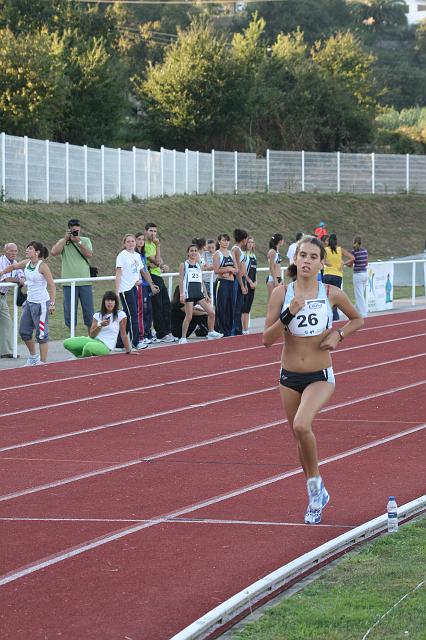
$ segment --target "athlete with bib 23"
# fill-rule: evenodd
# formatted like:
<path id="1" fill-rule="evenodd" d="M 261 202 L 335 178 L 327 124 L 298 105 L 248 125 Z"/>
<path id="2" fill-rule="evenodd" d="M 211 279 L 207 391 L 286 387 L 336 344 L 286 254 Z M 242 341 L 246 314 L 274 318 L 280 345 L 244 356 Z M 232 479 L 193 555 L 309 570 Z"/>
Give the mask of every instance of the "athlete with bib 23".
<path id="1" fill-rule="evenodd" d="M 299 457 L 307 482 L 308 505 L 304 518 L 305 524 L 317 524 L 321 522 L 322 511 L 329 501 L 330 497 L 319 472 L 316 438 L 312 430 L 312 423 L 316 415 L 332 396 L 335 386 L 330 352 L 338 347 L 339 343 L 363 326 L 363 319 L 343 291 L 332 285 L 328 286 L 317 280 L 318 272 L 323 268 L 325 261 L 325 251 L 323 243 L 316 237 L 304 237 L 297 245 L 292 264 L 286 272 L 294 280 L 287 286 L 282 284 L 273 290 L 268 308 L 263 337 L 263 345 L 270 347 L 284 336 L 284 342 L 281 360 L 280 393 L 285 412 L 298 446 Z M 332 308 L 334 304 L 347 316 L 348 321 L 341 329 L 332 328 Z"/>

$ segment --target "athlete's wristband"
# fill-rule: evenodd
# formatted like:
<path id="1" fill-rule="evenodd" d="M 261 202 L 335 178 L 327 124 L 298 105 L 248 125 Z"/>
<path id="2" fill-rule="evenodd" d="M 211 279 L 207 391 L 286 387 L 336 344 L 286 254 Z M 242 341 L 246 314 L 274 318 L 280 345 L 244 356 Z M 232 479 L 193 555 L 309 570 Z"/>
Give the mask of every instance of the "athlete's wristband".
<path id="1" fill-rule="evenodd" d="M 283 311 L 282 311 L 280 315 L 280 319 L 282 323 L 284 326 L 288 326 L 289 324 L 295 316 L 295 315 L 290 312 L 289 307 L 288 307 Z"/>

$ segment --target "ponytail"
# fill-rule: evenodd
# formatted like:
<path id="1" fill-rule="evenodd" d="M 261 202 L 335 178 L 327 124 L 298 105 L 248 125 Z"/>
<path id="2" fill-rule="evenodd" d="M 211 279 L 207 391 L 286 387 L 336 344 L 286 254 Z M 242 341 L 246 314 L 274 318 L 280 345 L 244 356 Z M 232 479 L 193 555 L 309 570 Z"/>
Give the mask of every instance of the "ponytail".
<path id="1" fill-rule="evenodd" d="M 44 259 L 45 259 L 49 256 L 49 252 L 48 249 L 39 242 L 35 241 L 32 241 L 27 244 L 27 248 L 31 246 L 32 247 L 39 253 L 39 258 Z"/>
<path id="2" fill-rule="evenodd" d="M 359 236 L 355 236 L 353 240 L 353 249 L 357 252 L 360 248 L 361 250 L 362 242 L 361 236 L 357 235 Z"/>

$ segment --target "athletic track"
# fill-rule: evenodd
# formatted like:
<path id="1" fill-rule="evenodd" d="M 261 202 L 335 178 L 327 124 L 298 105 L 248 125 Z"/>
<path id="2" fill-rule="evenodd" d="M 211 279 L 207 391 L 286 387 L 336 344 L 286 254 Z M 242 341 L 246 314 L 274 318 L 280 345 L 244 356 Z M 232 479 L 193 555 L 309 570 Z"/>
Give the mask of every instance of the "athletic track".
<path id="1" fill-rule="evenodd" d="M 332 354 L 337 383 L 335 395 L 315 423 L 323 474 L 332 497 L 320 527 L 302 525 L 306 503 L 305 484 L 298 463 L 295 444 L 284 419 L 277 386 L 281 345 L 263 349 L 260 334 L 145 351 L 135 358 L 122 355 L 0 372 L 1 541 L 0 620 L 2 639 L 166 640 L 200 616 L 264 575 L 326 541 L 384 512 L 388 494 L 395 494 L 400 505 L 425 494 L 426 311 L 369 317 L 364 327 Z"/>

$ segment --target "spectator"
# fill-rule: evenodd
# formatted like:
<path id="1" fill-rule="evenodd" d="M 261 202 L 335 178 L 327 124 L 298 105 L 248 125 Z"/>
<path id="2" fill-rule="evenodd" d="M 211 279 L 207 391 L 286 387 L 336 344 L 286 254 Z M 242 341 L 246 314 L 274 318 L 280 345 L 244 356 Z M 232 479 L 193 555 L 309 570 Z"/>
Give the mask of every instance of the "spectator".
<path id="1" fill-rule="evenodd" d="M 362 317 L 367 317 L 368 312 L 365 297 L 368 278 L 367 270 L 368 262 L 368 252 L 366 248 L 362 246 L 362 238 L 358 235 L 353 238 L 353 245 L 352 254 L 354 259 L 353 266 L 353 282 L 355 301 L 355 307 Z"/>
<path id="2" fill-rule="evenodd" d="M 323 282 L 341 288 L 343 277 L 343 269 L 344 265 L 350 266 L 353 262 L 353 256 L 348 251 L 337 245 L 337 238 L 336 234 L 330 234 L 328 241 L 328 246 L 325 247 L 326 255 L 326 263 L 324 269 Z M 335 304 L 333 307 L 333 321 L 339 320 L 339 315 Z M 348 262 L 344 263 L 343 256 L 348 257 Z"/>
<path id="3" fill-rule="evenodd" d="M 90 268 L 88 260 L 93 254 L 92 244 L 89 238 L 80 235 L 81 227 L 79 219 L 70 219 L 68 222 L 68 228 L 64 236 L 51 248 L 51 256 L 61 256 L 61 278 L 65 279 L 78 278 L 90 278 Z M 89 334 L 94 311 L 93 304 L 93 293 L 91 284 L 81 282 L 76 284 L 75 289 L 75 326 L 77 323 L 77 317 L 78 299 L 80 302 L 83 315 L 83 319 Z M 71 313 L 71 284 L 67 283 L 63 285 L 64 318 L 66 326 L 70 329 L 71 323 L 70 317 Z"/>
<path id="4" fill-rule="evenodd" d="M 246 255 L 247 283 L 247 293 L 244 297 L 244 300 L 242 312 L 242 322 L 243 334 L 249 334 L 249 317 L 253 302 L 255 291 L 257 284 L 256 280 L 257 276 L 256 274 L 257 270 L 257 260 L 255 252 L 255 245 L 253 237 L 249 235 L 247 239 Z"/>
<path id="5" fill-rule="evenodd" d="M 160 273 L 169 271 L 168 266 L 164 263 L 161 256 L 160 241 L 157 234 L 157 224 L 148 222 L 145 226 L 145 255 L 147 259 L 148 267 L 154 284 L 159 287 L 159 292 L 152 300 L 153 323 L 157 339 L 163 342 L 170 343 L 176 340 L 170 330 L 170 326 L 171 320 L 170 315 L 171 307 L 168 292 Z"/>
<path id="6" fill-rule="evenodd" d="M 127 317 L 125 313 L 119 309 L 119 299 L 116 293 L 112 291 L 108 291 L 103 295 L 100 312 L 94 314 L 89 337 L 84 336 L 68 338 L 64 341 L 64 347 L 78 358 L 107 355 L 114 349 L 119 333 L 125 347 L 126 353 L 137 353 L 132 347 L 126 331 L 127 323 Z"/>
<path id="7" fill-rule="evenodd" d="M 23 269 L 28 292 L 27 300 L 24 304 L 20 323 L 19 332 L 29 351 L 28 365 L 32 366 L 46 363 L 48 354 L 48 316 L 55 311 L 55 299 L 56 287 L 49 268 L 43 261 L 49 254 L 48 250 L 41 243 L 33 241 L 27 245 L 25 260 L 6 266 L 0 273 L 0 277 L 17 269 Z M 33 336 L 35 330 L 36 339 L 39 344 L 40 355 L 36 354 Z"/>
<path id="8" fill-rule="evenodd" d="M 11 287 L 0 287 L 0 354 L 1 358 L 13 358 L 12 325 L 7 302 L 7 293 Z M 4 254 L 0 258 L 0 271 L 11 265 L 15 265 L 18 252 L 17 245 L 13 243 L 7 243 L 4 247 Z M 25 282 L 23 269 L 15 269 L 10 272 L 10 276 L 2 276 L 0 280 L 4 282 L 17 283 L 21 288 Z"/>
<path id="9" fill-rule="evenodd" d="M 136 237 L 132 234 L 128 234 L 124 236 L 122 245 L 124 249 L 117 255 L 116 262 L 115 291 L 120 298 L 124 311 L 127 317 L 127 331 L 130 335 L 130 339 L 133 346 L 138 350 L 146 348 L 149 344 L 144 343 L 140 338 L 138 314 L 138 294 L 137 290 L 139 285 L 140 274 L 142 267 L 139 255 L 136 251 Z M 116 347 L 123 348 L 124 344 L 119 334 Z"/>
<path id="10" fill-rule="evenodd" d="M 316 237 L 322 240 L 323 236 L 327 234 L 328 233 L 327 231 L 325 222 L 321 221 L 316 229 L 315 228 L 314 234 Z"/>
<path id="11" fill-rule="evenodd" d="M 270 273 L 266 280 L 268 292 L 268 301 L 274 288 L 280 284 L 282 279 L 281 276 L 281 269 L 280 265 L 282 260 L 279 250 L 284 243 L 283 236 L 279 233 L 275 233 L 271 238 L 269 244 L 269 249 L 267 256 Z"/>
<path id="12" fill-rule="evenodd" d="M 185 316 L 182 326 L 182 336 L 178 343 L 183 344 L 187 343 L 187 331 L 193 316 L 193 311 L 194 305 L 198 305 L 207 313 L 208 319 L 208 339 L 217 339 L 224 336 L 214 330 L 215 318 L 215 312 L 205 291 L 202 279 L 202 272 L 197 245 L 191 243 L 187 250 L 187 260 L 179 265 L 179 280 L 180 302 L 185 305 Z"/>
<path id="13" fill-rule="evenodd" d="M 222 333 L 225 337 L 231 335 L 232 326 L 234 314 L 233 307 L 233 295 L 234 277 L 237 272 L 237 269 L 234 258 L 229 249 L 230 238 L 228 234 L 220 234 L 218 237 L 219 247 L 213 257 L 214 270 L 217 276 L 216 287 L 216 322 L 218 331 Z"/>
<path id="14" fill-rule="evenodd" d="M 145 238 L 144 233 L 140 232 L 136 234 L 136 252 L 139 253 L 141 264 L 141 276 L 140 285 L 138 288 L 138 317 L 140 337 L 146 345 L 151 343 L 153 338 L 151 329 L 152 323 L 152 302 L 151 298 L 159 292 L 158 286 L 153 283 L 151 275 L 148 270 L 145 253 Z"/>
<path id="15" fill-rule="evenodd" d="M 205 251 L 200 254 L 201 264 L 203 272 L 203 281 L 207 291 L 208 296 L 212 299 L 214 292 L 214 284 L 217 277 L 214 273 L 213 256 L 216 250 L 216 244 L 214 240 L 208 239 L 206 243 Z M 213 272 L 213 290 L 211 284 L 211 275 Z"/>
<path id="16" fill-rule="evenodd" d="M 244 297 L 247 293 L 247 284 L 246 280 L 247 270 L 245 251 L 247 245 L 248 231 L 241 229 L 234 229 L 234 239 L 236 243 L 231 250 L 238 271 L 234 280 L 233 293 L 234 311 L 232 335 L 242 335 L 242 310 L 244 301 Z"/>
<path id="17" fill-rule="evenodd" d="M 291 244 L 290 244 L 286 254 L 290 265 L 292 264 L 294 255 L 296 250 L 297 244 L 300 239 L 302 239 L 304 234 L 302 232 L 298 232 L 296 235 L 295 240 L 296 241 Z"/>
<path id="18" fill-rule="evenodd" d="M 171 305 L 171 326 L 173 335 L 178 338 L 182 338 L 182 325 L 185 318 L 185 304 L 180 302 L 180 294 L 179 285 L 177 285 L 175 289 Z M 193 332 L 199 337 L 206 337 L 208 333 L 207 314 L 199 305 L 194 305 L 193 310 L 192 318 L 189 324 L 186 334 L 188 338 Z"/>

